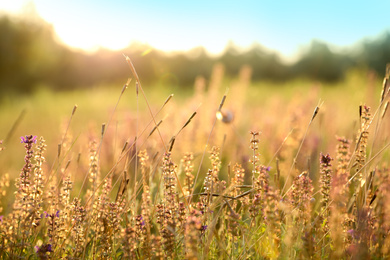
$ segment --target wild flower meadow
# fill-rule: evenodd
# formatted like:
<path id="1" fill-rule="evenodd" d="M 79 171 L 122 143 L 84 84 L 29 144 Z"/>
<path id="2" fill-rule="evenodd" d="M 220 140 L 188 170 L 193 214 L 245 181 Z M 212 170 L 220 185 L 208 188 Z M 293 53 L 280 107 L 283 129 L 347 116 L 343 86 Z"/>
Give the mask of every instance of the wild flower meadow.
<path id="1" fill-rule="evenodd" d="M 115 125 L 115 107 L 107 123 L 102 125 L 99 132 L 93 131 L 82 136 L 75 136 L 71 126 L 72 118 L 77 116 L 77 105 L 73 108 L 69 121 L 63 128 L 58 145 L 47 144 L 44 137 L 27 133 L 20 139 L 25 151 L 24 166 L 14 178 L 4 171 L 0 173 L 0 253 L 1 259 L 339 259 L 385 259 L 390 257 L 390 207 L 386 200 L 390 199 L 388 112 L 390 83 L 388 73 L 384 80 L 379 101 L 375 108 L 364 104 L 356 108 L 357 116 L 344 119 L 358 122 L 345 136 L 330 136 L 325 130 L 333 129 L 337 110 L 325 110 L 322 102 L 307 102 L 297 99 L 292 104 L 275 104 L 275 114 L 263 114 L 246 106 L 246 93 L 250 80 L 250 68 L 244 66 L 237 82 L 224 94 L 219 93 L 223 78 L 223 67 L 216 66 L 207 88 L 205 80 L 199 77 L 195 83 L 194 95 L 185 102 L 186 108 L 179 108 L 171 94 L 161 105 L 149 104 L 147 90 L 143 88 L 131 60 L 126 57 L 134 82 L 128 81 L 120 93 L 117 106 L 130 86 L 136 93 L 136 103 L 144 101 L 147 112 L 133 111 L 121 126 Z M 267 121 L 262 129 L 251 129 L 242 134 L 242 130 L 257 125 L 257 121 Z M 322 130 L 316 133 L 317 126 L 313 126 L 322 121 Z M 8 151 L 1 143 L 0 156 Z M 46 162 L 47 153 L 52 155 L 50 163 Z M 257 97 L 261 103 L 266 97 Z"/>

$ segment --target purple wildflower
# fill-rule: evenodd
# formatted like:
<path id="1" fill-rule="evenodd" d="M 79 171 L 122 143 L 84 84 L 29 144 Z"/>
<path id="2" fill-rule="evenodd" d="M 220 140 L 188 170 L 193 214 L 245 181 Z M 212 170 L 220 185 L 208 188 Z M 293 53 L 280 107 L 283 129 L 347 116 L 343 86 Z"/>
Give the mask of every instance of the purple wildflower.
<path id="1" fill-rule="evenodd" d="M 141 229 L 143 229 L 145 226 L 146 225 L 145 220 L 144 220 L 142 215 L 138 215 L 137 218 L 137 223 L 139 223 Z"/>
<path id="2" fill-rule="evenodd" d="M 139 215 L 138 217 L 141 227 L 144 227 L 145 225 L 145 220 L 144 220 L 142 215 Z"/>
<path id="3" fill-rule="evenodd" d="M 60 210 L 57 210 L 56 214 L 54 215 L 57 217 L 59 217 Z"/>
<path id="4" fill-rule="evenodd" d="M 3 223 L 3 217 L 5 216 L 1 215 L 0 218 L 1 223 Z"/>
<path id="5" fill-rule="evenodd" d="M 321 154 L 321 158 L 320 161 L 323 165 L 324 163 L 324 166 L 331 166 L 330 163 L 332 159 L 329 154 L 325 155 Z"/>
<path id="6" fill-rule="evenodd" d="M 50 244 L 44 244 L 39 247 L 40 246 L 36 246 L 34 247 L 35 249 L 37 254 L 42 256 L 46 254 L 48 252 L 53 252 L 52 249 L 52 245 Z"/>
<path id="7" fill-rule="evenodd" d="M 27 143 L 25 144 L 32 143 L 36 143 L 37 136 L 29 135 L 28 137 L 27 134 L 24 138 L 24 136 L 21 136 L 21 143 Z"/>

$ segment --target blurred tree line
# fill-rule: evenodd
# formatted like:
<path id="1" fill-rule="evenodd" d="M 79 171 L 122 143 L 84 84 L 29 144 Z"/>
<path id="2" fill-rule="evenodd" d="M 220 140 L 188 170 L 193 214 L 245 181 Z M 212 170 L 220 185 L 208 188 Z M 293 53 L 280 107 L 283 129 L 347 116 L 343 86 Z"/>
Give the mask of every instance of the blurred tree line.
<path id="1" fill-rule="evenodd" d="M 386 63 L 390 61 L 390 32 L 385 33 L 380 37 L 374 40 L 366 40 L 347 51 L 340 52 L 334 51 L 326 44 L 319 41 L 314 41 L 302 52 L 300 57 L 295 63 L 289 64 L 283 63 L 277 54 L 267 51 L 260 45 L 254 45 L 246 51 L 239 51 L 233 43 L 229 43 L 224 53 L 216 57 L 208 55 L 205 49 L 199 47 L 185 53 L 168 54 L 145 46 L 134 44 L 121 51 L 110 51 L 101 49 L 91 54 L 71 50 L 56 40 L 53 28 L 41 20 L 16 19 L 0 15 L 0 93 L 10 91 L 19 92 L 30 92 L 40 85 L 45 85 L 55 89 L 70 89 L 108 83 L 124 82 L 130 72 L 121 53 L 131 57 L 141 79 L 146 83 L 152 83 L 159 82 L 184 86 L 189 86 L 193 84 L 195 77 L 201 75 L 209 79 L 214 64 L 218 62 L 225 64 L 226 76 L 235 77 L 242 65 L 249 65 L 253 68 L 253 80 L 268 80 L 283 81 L 298 77 L 304 77 L 324 81 L 336 81 L 342 79 L 348 69 L 359 67 L 374 70 L 380 75 L 384 74 Z"/>

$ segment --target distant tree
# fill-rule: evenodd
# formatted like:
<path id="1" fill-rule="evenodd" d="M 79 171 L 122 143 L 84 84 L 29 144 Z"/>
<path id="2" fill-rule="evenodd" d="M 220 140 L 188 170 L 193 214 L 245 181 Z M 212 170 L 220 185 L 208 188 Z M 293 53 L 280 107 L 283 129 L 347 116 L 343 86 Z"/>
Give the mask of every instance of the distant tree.
<path id="1" fill-rule="evenodd" d="M 353 57 L 356 61 L 357 65 L 367 67 L 376 71 L 379 75 L 384 76 L 386 64 L 390 62 L 390 32 L 385 32 L 378 38 L 374 40 L 365 40 L 358 45 L 358 50 Z"/>
<path id="2" fill-rule="evenodd" d="M 266 50 L 262 46 L 258 44 L 254 44 L 251 48 L 243 52 L 239 51 L 238 47 L 236 47 L 231 41 L 227 46 L 223 54 L 217 61 L 225 65 L 227 75 L 236 76 L 239 71 L 243 65 L 248 65 L 252 67 L 253 71 L 253 79 L 256 80 L 272 79 L 273 80 L 285 80 L 288 76 L 288 72 L 285 65 L 281 62 L 279 57 L 277 54 L 270 52 Z"/>
<path id="3" fill-rule="evenodd" d="M 35 85 L 54 73 L 57 66 L 67 51 L 54 40 L 54 33 L 52 27 L 37 20 L 32 21 L 21 19 L 12 19 L 4 15 L 0 17 L 0 34 L 2 38 L 0 42 L 0 91 L 9 91 L 16 88 L 20 91 L 31 91 Z"/>
<path id="4" fill-rule="evenodd" d="M 292 65 L 291 69 L 291 73 L 296 76 L 303 76 L 315 79 L 329 81 L 333 81 L 340 80 L 344 75 L 346 71 L 351 65 L 350 59 L 347 55 L 339 54 L 332 52 L 326 44 L 318 41 L 314 40 L 308 49 L 300 58 L 296 63 Z"/>
<path id="5" fill-rule="evenodd" d="M 285 80 L 288 76 L 287 66 L 282 63 L 278 55 L 275 53 L 270 52 L 266 50 L 259 44 L 254 44 L 252 48 L 242 54 L 243 63 L 251 66 L 253 70 L 253 80 L 261 80 L 265 79 L 270 80 Z"/>

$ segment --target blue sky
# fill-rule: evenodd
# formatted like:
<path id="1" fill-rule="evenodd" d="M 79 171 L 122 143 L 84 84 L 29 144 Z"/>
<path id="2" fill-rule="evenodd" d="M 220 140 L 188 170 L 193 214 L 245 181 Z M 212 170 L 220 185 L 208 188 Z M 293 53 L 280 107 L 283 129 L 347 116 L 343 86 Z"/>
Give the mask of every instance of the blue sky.
<path id="1" fill-rule="evenodd" d="M 154 47 L 164 50 L 186 50 L 199 46 L 204 46 L 212 53 L 222 52 L 229 41 L 233 41 L 237 45 L 246 49 L 256 42 L 271 50 L 279 51 L 284 57 L 293 57 L 313 39 L 320 40 L 339 47 L 349 46 L 364 38 L 375 38 L 385 31 L 390 29 L 390 22 L 388 14 L 390 7 L 390 1 L 341 1 L 275 1 L 251 1 L 247 0 L 233 1 L 207 1 L 203 0 L 191 1 L 138 1 L 66 0 L 36 0 L 32 1 L 16 0 L 5 0 L 0 3 L 0 9 L 15 13 L 21 13 L 20 8 L 29 3 L 33 3 L 39 15 L 52 24 L 60 39 L 67 44 L 74 47 L 91 50 L 101 46 L 113 49 L 120 49 L 135 41 L 149 44 Z"/>

